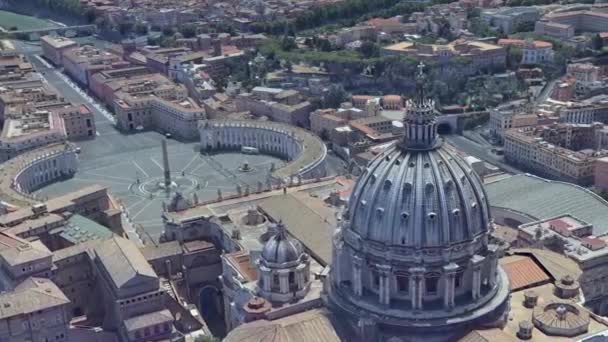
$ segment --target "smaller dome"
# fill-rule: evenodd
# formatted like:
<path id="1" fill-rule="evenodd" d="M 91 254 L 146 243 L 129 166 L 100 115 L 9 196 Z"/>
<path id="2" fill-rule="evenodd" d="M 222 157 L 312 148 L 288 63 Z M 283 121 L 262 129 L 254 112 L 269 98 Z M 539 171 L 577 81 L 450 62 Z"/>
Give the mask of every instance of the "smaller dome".
<path id="1" fill-rule="evenodd" d="M 269 239 L 264 245 L 261 256 L 266 263 L 281 264 L 295 262 L 299 261 L 301 256 L 304 252 L 302 247 L 299 241 L 288 237 L 285 227 L 282 222 L 278 222 L 275 227 L 276 234 Z"/>

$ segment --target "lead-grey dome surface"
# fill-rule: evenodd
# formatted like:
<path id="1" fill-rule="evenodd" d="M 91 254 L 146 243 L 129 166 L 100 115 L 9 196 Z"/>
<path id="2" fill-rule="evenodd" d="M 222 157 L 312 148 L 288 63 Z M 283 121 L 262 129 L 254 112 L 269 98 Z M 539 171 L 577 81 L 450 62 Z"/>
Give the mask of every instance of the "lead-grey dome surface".
<path id="1" fill-rule="evenodd" d="M 291 263 L 299 261 L 300 257 L 304 252 L 300 243 L 296 240 L 288 237 L 285 228 L 281 222 L 279 222 L 276 227 L 277 233 L 268 240 L 265 244 L 262 251 L 262 259 L 268 263 L 279 264 Z"/>
<path id="2" fill-rule="evenodd" d="M 385 244 L 419 248 L 447 246 L 473 240 L 476 236 L 487 233 L 490 225 L 489 205 L 481 180 L 462 158 L 444 146 L 434 149 L 420 151 L 404 149 L 395 144 L 373 160 L 360 178 L 349 200 L 347 216 L 350 222 L 349 227 L 362 238 Z"/>

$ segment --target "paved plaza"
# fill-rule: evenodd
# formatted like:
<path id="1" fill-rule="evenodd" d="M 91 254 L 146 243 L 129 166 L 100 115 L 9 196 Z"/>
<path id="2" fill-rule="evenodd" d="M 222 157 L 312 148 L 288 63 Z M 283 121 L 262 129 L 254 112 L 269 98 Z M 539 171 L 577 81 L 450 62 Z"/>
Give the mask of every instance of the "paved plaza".
<path id="1" fill-rule="evenodd" d="M 168 203 L 171 196 L 158 186 L 163 180 L 163 163 L 161 145 L 162 135 L 155 132 L 144 132 L 133 135 L 124 135 L 118 132 L 107 132 L 93 140 L 76 143 L 81 147 L 79 170 L 73 178 L 52 184 L 42 189 L 37 193 L 51 197 L 75 190 L 87 185 L 98 184 L 109 187 L 112 194 L 120 200 L 135 223 L 143 226 L 148 236 L 142 236 L 143 239 L 150 238 L 157 240 L 163 229 L 161 217 L 163 202 Z M 173 140 L 168 140 L 168 153 L 172 180 L 177 184 L 177 188 L 185 197 L 192 198 L 194 194 L 202 201 L 218 198 L 218 188 L 224 196 L 236 193 L 237 183 L 244 190 L 248 184 L 252 191 L 257 188 L 259 180 L 265 183 L 273 163 L 278 168 L 285 162 L 275 157 L 263 155 L 245 155 L 235 152 L 230 152 L 208 155 L 200 154 L 197 143 L 183 143 Z M 239 169 L 247 162 L 251 170 L 245 173 Z"/>

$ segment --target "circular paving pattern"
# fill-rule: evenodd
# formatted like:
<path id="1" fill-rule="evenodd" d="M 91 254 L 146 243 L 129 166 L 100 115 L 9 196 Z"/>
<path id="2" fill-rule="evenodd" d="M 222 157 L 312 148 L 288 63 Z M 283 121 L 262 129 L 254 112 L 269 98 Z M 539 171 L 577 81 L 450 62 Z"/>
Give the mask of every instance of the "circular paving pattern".
<path id="1" fill-rule="evenodd" d="M 201 185 L 195 176 L 187 175 L 186 174 L 182 175 L 178 173 L 171 173 L 171 184 L 168 188 L 164 184 L 164 177 L 155 177 L 144 179 L 138 179 L 130 186 L 130 190 L 135 194 L 138 194 L 143 196 L 152 197 L 162 196 L 168 199 L 174 192 L 179 192 L 183 194 L 188 194 L 201 189 Z"/>

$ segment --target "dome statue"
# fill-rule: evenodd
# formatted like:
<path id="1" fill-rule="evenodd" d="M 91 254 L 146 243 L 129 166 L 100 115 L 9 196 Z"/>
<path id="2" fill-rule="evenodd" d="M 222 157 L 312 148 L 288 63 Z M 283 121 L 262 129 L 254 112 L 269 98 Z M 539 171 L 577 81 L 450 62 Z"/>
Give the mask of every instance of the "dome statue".
<path id="1" fill-rule="evenodd" d="M 403 123 L 404 134 L 402 139 L 391 146 L 369 163 L 360 176 L 338 221 L 340 233 L 334 235 L 329 294 L 329 305 L 351 319 L 353 327 L 365 326 L 365 337 L 374 336 L 374 340 L 383 341 L 399 336 L 418 337 L 427 341 L 448 341 L 467 333 L 471 327 L 490 326 L 503 323 L 508 309 L 509 286 L 507 276 L 498 264 L 498 246 L 489 243 L 489 236 L 493 228 L 488 200 L 482 180 L 460 156 L 438 136 L 435 103 L 425 96 L 424 87 L 425 80 L 424 65 L 420 64 L 417 79 L 417 90 L 415 98 L 406 101 Z M 363 318 L 366 324 L 358 323 Z"/>

